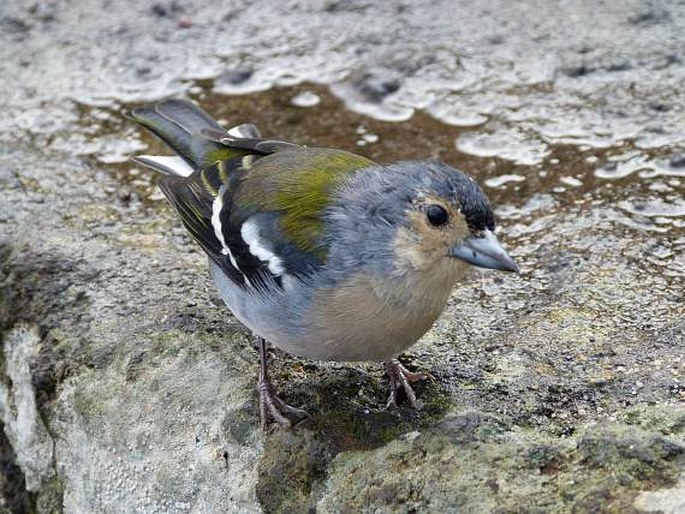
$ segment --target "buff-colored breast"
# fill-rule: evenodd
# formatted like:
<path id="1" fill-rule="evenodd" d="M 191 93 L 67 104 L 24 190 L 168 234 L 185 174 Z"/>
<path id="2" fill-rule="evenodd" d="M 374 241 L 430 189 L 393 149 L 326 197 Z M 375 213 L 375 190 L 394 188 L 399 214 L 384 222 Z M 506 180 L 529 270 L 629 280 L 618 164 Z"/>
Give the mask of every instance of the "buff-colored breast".
<path id="1" fill-rule="evenodd" d="M 467 266 L 453 259 L 446 258 L 428 272 L 412 272 L 389 283 L 364 275 L 358 275 L 333 289 L 323 289 L 315 293 L 312 332 L 318 335 L 319 341 L 300 350 L 300 354 L 305 357 L 335 360 L 369 360 L 382 361 L 395 357 L 415 342 L 428 331 L 442 312 L 454 284 L 466 272 Z"/>

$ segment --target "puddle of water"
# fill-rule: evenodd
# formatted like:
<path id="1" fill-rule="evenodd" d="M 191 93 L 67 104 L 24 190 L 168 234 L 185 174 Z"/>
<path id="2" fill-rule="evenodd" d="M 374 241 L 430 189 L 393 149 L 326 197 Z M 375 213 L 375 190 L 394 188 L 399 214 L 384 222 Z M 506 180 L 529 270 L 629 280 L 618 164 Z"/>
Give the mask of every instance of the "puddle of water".
<path id="1" fill-rule="evenodd" d="M 447 125 L 422 112 L 416 113 L 408 123 L 389 123 L 348 111 L 325 87 L 312 84 L 276 89 L 267 93 L 227 97 L 212 93 L 213 82 L 205 81 L 194 84 L 195 98 L 210 112 L 227 123 L 255 122 L 266 133 L 305 144 L 338 147 L 363 154 L 380 162 L 420 158 L 438 158 L 462 168 L 476 177 L 487 190 L 495 205 L 520 207 L 535 194 L 548 194 L 556 198 L 559 209 L 595 202 L 616 206 L 621 202 L 663 194 L 682 195 L 682 177 L 685 172 L 683 154 L 667 148 L 652 151 L 647 155 L 625 143 L 615 148 L 581 151 L 577 146 L 551 144 L 542 165 L 518 164 L 513 159 L 503 159 L 459 143 L 467 138 L 490 137 L 474 132 L 472 128 Z M 31 133 L 36 144 L 49 146 L 52 150 L 93 157 L 106 164 L 112 164 L 122 178 L 135 168 L 127 159 L 152 144 L 152 151 L 166 152 L 164 147 L 138 131 L 123 115 L 130 105 L 117 103 L 112 107 L 73 107 L 80 120 L 77 129 L 66 119 L 64 129 Z M 154 188 L 138 177 L 130 182 L 144 198 L 153 194 Z M 630 217 L 643 215 L 634 210 L 620 208 L 620 212 Z M 305 107 L 293 103 L 292 98 L 309 98 Z M 673 218 L 682 217 L 677 210 Z M 506 145 L 506 137 L 500 144 Z"/>

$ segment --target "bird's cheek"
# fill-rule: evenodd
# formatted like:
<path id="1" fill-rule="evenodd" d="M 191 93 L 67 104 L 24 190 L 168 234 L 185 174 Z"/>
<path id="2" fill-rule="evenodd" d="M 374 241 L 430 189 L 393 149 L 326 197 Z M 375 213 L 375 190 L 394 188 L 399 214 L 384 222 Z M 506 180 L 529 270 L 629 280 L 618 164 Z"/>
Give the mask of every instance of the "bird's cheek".
<path id="1" fill-rule="evenodd" d="M 400 231 L 394 243 L 395 263 L 395 267 L 398 272 L 402 274 L 411 271 L 419 271 L 427 268 L 430 264 L 430 259 L 423 247 L 420 240 L 407 231 Z"/>

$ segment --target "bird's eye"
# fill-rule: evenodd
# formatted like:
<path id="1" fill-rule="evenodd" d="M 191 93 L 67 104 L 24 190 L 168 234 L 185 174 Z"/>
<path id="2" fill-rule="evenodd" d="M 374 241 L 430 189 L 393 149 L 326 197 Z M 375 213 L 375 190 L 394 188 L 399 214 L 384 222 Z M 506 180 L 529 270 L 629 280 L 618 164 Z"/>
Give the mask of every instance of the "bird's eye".
<path id="1" fill-rule="evenodd" d="M 439 205 L 431 204 L 426 207 L 426 215 L 428 220 L 431 225 L 436 226 L 440 226 L 444 224 L 448 221 L 448 214 L 445 208 Z"/>

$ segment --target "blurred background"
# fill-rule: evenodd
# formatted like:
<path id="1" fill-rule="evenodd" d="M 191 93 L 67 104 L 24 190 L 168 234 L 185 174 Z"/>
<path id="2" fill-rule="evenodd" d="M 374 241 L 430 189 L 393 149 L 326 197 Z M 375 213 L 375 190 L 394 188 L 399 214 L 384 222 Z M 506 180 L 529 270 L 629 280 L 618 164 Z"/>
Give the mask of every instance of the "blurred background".
<path id="1" fill-rule="evenodd" d="M 0 7 L 0 328 L 4 350 L 0 362 L 0 489 L 3 509 L 13 512 L 573 512 L 685 511 L 685 406 L 683 348 L 685 336 L 685 1 L 366 1 L 362 0 L 258 1 L 6 0 Z M 522 267 L 520 277 L 473 272 L 468 283 L 456 290 L 442 319 L 404 359 L 408 367 L 430 371 L 437 379 L 418 388 L 424 410 L 385 411 L 385 382 L 379 366 L 278 360 L 275 378 L 285 396 L 316 416 L 297 432 L 260 434 L 252 382 L 258 370 L 249 336 L 222 306 L 208 279 L 205 260 L 157 191 L 154 174 L 129 162 L 130 155 L 167 151 L 124 116 L 133 105 L 169 97 L 189 97 L 228 126 L 252 121 L 264 134 L 303 144 L 344 148 L 381 162 L 434 157 L 465 170 L 479 181 L 495 206 L 501 238 Z"/>

